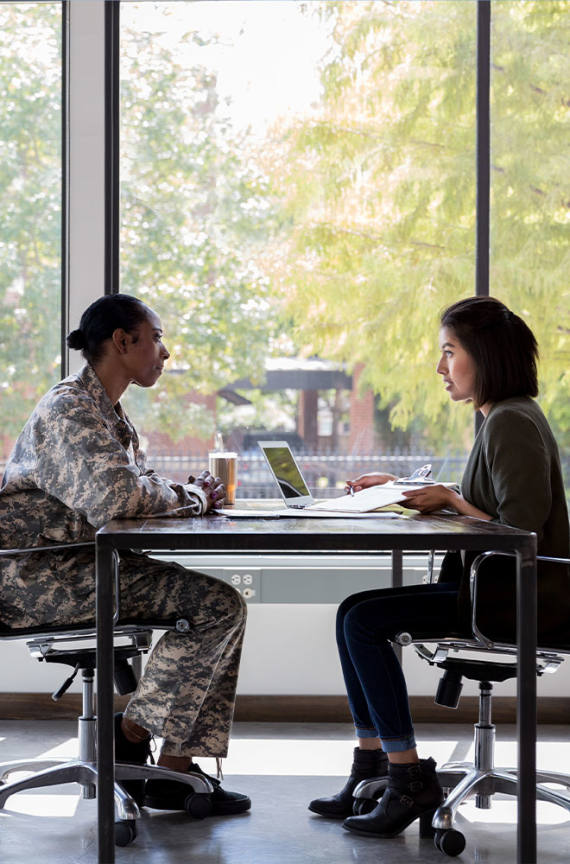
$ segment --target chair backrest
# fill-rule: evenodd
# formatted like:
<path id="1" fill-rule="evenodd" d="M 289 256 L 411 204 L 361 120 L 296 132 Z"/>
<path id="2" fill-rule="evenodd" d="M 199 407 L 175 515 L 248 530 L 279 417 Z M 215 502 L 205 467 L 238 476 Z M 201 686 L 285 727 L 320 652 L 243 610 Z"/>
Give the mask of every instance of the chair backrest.
<path id="1" fill-rule="evenodd" d="M 482 633 L 477 623 L 477 582 L 482 564 L 493 555 L 509 555 L 509 553 L 487 552 L 477 556 L 471 567 L 470 582 L 472 609 L 472 636 L 464 638 L 455 636 L 442 638 L 433 641 L 437 647 L 433 649 L 428 648 L 424 639 L 414 639 L 413 634 L 402 633 L 395 640 L 402 645 L 413 644 L 418 655 L 429 664 L 475 680 L 503 681 L 516 676 L 517 647 L 514 643 L 494 640 Z M 549 644 L 539 644 L 536 654 L 537 659 L 536 670 L 538 675 L 555 672 L 570 653 L 570 621 L 568 631 L 564 633 L 556 633 L 548 640 Z M 474 660 L 470 658 L 450 658 L 449 654 L 456 654 L 461 651 L 470 654 L 475 653 L 514 658 L 510 663 L 492 659 Z M 570 559 L 539 556 L 540 560 L 556 563 L 570 564 Z"/>
<path id="2" fill-rule="evenodd" d="M 474 560 L 470 569 L 470 592 L 472 616 L 471 621 L 473 637 L 476 642 L 489 649 L 515 647 L 512 642 L 490 637 L 482 632 L 479 623 L 479 611 L 478 607 L 480 578 L 483 564 L 493 558 L 513 558 L 514 554 L 506 552 L 489 551 L 479 554 Z M 570 620 L 568 620 L 565 629 L 549 633 L 539 633 L 538 637 L 539 641 L 537 652 L 547 652 L 552 651 L 570 654 Z M 537 562 L 544 562 L 555 564 L 570 565 L 570 558 L 542 556 L 537 556 Z"/>

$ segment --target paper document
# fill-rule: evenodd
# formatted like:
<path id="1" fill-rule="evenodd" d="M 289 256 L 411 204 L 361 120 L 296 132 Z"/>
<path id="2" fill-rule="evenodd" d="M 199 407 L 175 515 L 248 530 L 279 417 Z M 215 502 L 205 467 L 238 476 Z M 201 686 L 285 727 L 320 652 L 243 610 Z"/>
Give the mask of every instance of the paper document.
<path id="1" fill-rule="evenodd" d="M 246 508 L 232 507 L 224 507 L 211 511 L 211 515 L 221 514 L 228 517 L 239 518 L 278 518 L 282 514 L 280 510 Z"/>
<path id="2" fill-rule="evenodd" d="M 388 511 L 361 512 L 355 511 L 342 511 L 338 509 L 332 510 L 328 509 L 315 509 L 309 507 L 301 509 L 287 508 L 279 514 L 281 518 L 289 517 L 296 518 L 334 518 L 345 519 L 349 518 L 368 519 L 389 519 L 398 518 L 401 514 L 396 512 Z"/>
<path id="3" fill-rule="evenodd" d="M 278 510 L 247 509 L 231 507 L 221 508 L 213 512 L 232 518 L 272 518 L 345 518 L 349 517 L 366 518 L 397 518 L 399 514 L 394 512 L 381 512 L 375 513 L 354 511 L 350 513 L 342 511 L 317 510 L 308 508 L 301 509 L 289 508 L 285 507 Z"/>
<path id="4" fill-rule="evenodd" d="M 382 485 L 374 486 L 357 492 L 353 495 L 347 495 L 343 497 L 322 501 L 309 505 L 306 509 L 313 511 L 325 510 L 330 511 L 338 511 L 346 513 L 361 513 L 370 512 L 389 505 L 405 502 L 404 492 L 408 490 L 417 490 L 417 485 L 404 485 L 400 483 L 389 482 Z"/>

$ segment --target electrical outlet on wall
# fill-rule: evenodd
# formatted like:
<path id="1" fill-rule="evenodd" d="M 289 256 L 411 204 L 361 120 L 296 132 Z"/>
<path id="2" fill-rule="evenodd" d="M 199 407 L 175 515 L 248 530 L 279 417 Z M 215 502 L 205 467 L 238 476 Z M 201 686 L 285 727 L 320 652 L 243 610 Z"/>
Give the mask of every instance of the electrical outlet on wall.
<path id="1" fill-rule="evenodd" d="M 221 568 L 216 575 L 230 583 L 235 589 L 239 591 L 248 603 L 261 601 L 261 568 L 237 568 Z"/>

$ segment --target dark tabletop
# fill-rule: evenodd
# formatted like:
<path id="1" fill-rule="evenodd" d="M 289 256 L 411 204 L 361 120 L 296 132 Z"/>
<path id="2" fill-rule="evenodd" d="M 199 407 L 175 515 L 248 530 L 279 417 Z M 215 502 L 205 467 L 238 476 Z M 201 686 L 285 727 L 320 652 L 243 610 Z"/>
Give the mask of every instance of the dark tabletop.
<path id="1" fill-rule="evenodd" d="M 402 515 L 398 517 L 356 518 L 239 518 L 213 514 L 199 518 L 147 518 L 135 520 L 113 520 L 97 533 L 98 544 L 120 548 L 196 550 L 207 551 L 277 552 L 288 554 L 325 551 L 331 552 L 382 551 L 393 549 L 482 549 L 515 550 L 526 546 L 532 534 L 498 523 L 451 515 Z M 263 507 L 275 509 L 279 504 L 265 501 Z M 262 502 L 252 502 L 258 509 Z"/>

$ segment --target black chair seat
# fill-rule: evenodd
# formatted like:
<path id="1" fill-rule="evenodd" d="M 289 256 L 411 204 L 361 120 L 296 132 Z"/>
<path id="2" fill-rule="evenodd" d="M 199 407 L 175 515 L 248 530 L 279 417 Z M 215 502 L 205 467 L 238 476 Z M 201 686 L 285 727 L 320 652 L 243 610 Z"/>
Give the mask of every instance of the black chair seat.
<path id="1" fill-rule="evenodd" d="M 517 677 L 517 667 L 516 663 L 508 663 L 459 658 L 447 658 L 446 660 L 435 663 L 438 667 L 447 671 L 453 671 L 462 677 L 481 682 L 485 681 L 502 682 Z"/>

